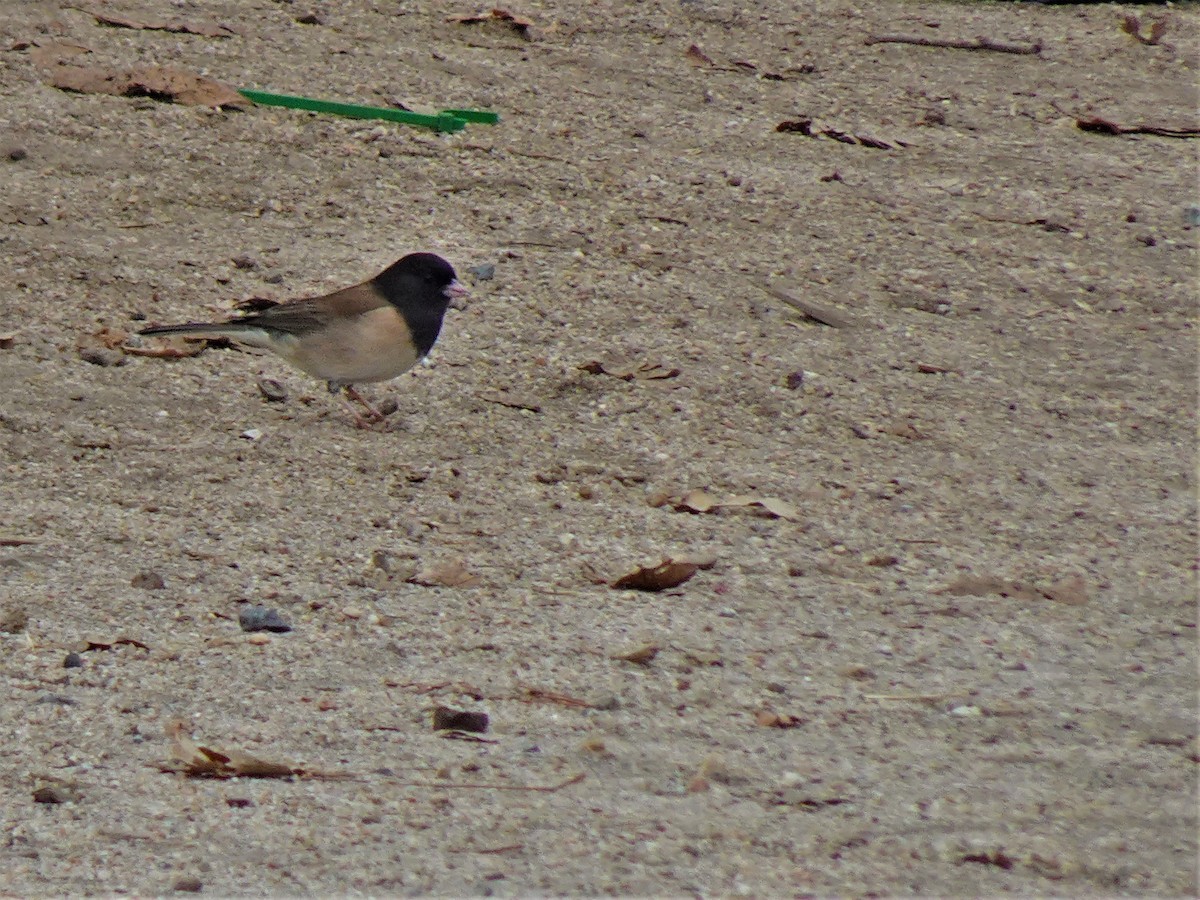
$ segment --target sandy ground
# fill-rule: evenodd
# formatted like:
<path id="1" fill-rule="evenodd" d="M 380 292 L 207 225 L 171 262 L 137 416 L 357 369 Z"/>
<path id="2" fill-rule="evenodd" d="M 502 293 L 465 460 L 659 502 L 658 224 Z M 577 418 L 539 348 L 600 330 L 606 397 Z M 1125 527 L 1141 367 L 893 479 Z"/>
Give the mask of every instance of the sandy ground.
<path id="1" fill-rule="evenodd" d="M 4 465 L 0 524 L 0 894 L 136 893 L 485 895 L 1196 894 L 1196 307 L 1196 143 L 1164 136 L 1087 134 L 1072 117 L 1091 113 L 1125 124 L 1195 127 L 1199 11 L 1191 8 L 907 3 L 769 3 L 520 4 L 532 30 L 445 21 L 476 7 L 416 3 L 137 2 L 105 7 L 135 17 L 224 23 L 232 38 L 105 27 L 76 7 L 10 0 L 0 5 L 0 249 L 0 451 Z M 399 403 L 386 428 L 360 432 L 323 388 L 270 356 L 216 349 L 179 361 L 78 350 L 98 331 L 226 314 L 239 299 L 305 296 L 357 281 L 416 248 L 442 252 L 461 270 L 494 264 L 467 309 L 452 311 L 430 364 L 374 392 Z M 374 104 L 497 109 L 503 122 L 452 135 L 269 108 L 229 112 L 53 89 L 38 64 L 58 53 L 95 65 L 177 64 L 232 84 Z M 176 719 L 203 745 L 289 763 L 306 774 L 290 779 L 203 779 L 161 772 Z M 678 588 L 654 594 L 603 583 L 666 557 L 716 560 Z M 1040 56 L 864 42 L 878 33 L 1044 44 Z M 765 279 L 854 319 L 848 328 L 820 326 L 763 289 Z M 431 727 L 434 706 L 487 712 L 491 729 L 469 740 Z M 690 512 L 676 501 L 693 490 L 789 503 Z M 292 632 L 245 634 L 237 616 L 258 603 L 278 611 Z M 1168 25 L 1153 46 L 1121 31 L 1128 11 Z M 857 143 L 775 129 L 802 118 Z M 279 379 L 289 398 L 265 402 L 258 378 Z"/>

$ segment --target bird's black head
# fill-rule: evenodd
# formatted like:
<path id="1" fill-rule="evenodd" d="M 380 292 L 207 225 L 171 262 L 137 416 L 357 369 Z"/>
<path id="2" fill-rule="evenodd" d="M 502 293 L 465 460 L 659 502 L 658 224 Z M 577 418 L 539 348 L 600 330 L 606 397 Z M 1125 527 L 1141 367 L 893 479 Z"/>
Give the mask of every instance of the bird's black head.
<path id="1" fill-rule="evenodd" d="M 404 256 L 373 279 L 374 284 L 388 302 L 397 308 L 405 318 L 421 355 L 427 354 L 436 340 L 447 308 L 453 299 L 466 293 L 466 289 L 457 281 L 455 270 L 448 261 L 433 253 L 420 252 Z"/>
<path id="2" fill-rule="evenodd" d="M 407 255 L 393 264 L 374 279 L 389 301 L 397 305 L 415 304 L 439 307 L 444 311 L 450 300 L 460 292 L 455 270 L 447 260 L 433 253 L 420 252 Z"/>

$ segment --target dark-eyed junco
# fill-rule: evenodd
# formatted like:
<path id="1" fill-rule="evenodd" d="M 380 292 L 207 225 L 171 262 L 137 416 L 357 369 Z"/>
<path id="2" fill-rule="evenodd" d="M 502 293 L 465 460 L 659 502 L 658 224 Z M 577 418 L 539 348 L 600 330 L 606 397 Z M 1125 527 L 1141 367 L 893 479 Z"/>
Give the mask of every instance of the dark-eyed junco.
<path id="1" fill-rule="evenodd" d="M 204 338 L 227 338 L 246 345 L 268 349 L 309 374 L 326 381 L 331 392 L 344 390 L 347 397 L 365 406 L 369 419 L 356 415 L 356 423 L 363 427 L 384 417 L 353 388 L 356 383 L 385 381 L 406 372 L 430 352 L 439 334 L 444 315 L 452 300 L 468 292 L 456 279 L 454 268 L 444 259 L 432 253 L 415 253 L 405 256 L 372 279 L 324 296 L 285 302 L 219 323 L 194 323 L 146 328 L 138 333 L 148 336 L 165 335 Z"/>

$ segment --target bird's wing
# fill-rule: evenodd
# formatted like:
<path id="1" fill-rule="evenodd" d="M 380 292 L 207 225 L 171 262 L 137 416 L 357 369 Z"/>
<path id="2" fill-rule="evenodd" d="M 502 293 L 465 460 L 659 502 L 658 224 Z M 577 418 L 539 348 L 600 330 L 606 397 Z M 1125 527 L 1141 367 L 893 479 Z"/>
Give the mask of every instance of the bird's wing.
<path id="1" fill-rule="evenodd" d="M 323 296 L 283 303 L 258 312 L 249 314 L 235 319 L 230 323 L 238 327 L 260 328 L 279 333 L 299 336 L 319 330 L 340 319 L 352 318 L 386 306 L 387 302 L 370 281 Z"/>

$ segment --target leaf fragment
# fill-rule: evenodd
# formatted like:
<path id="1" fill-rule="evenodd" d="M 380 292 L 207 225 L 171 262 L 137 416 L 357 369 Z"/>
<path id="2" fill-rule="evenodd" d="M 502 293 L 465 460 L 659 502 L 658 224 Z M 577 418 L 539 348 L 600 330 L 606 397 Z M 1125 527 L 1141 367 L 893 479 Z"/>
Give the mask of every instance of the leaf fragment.
<path id="1" fill-rule="evenodd" d="M 679 586 L 694 576 L 699 569 L 695 563 L 675 561 L 667 557 L 658 565 L 639 568 L 619 578 L 612 583 L 612 587 L 618 589 L 628 589 L 652 592 L 662 591 Z"/>
<path id="2" fill-rule="evenodd" d="M 143 96 L 162 101 L 212 108 L 243 108 L 251 103 L 230 86 L 179 67 L 146 65 L 124 70 L 101 66 L 80 66 L 61 64 L 50 69 L 49 82 L 52 86 L 70 92 L 134 97 Z"/>
<path id="3" fill-rule="evenodd" d="M 410 583 L 428 587 L 473 587 L 480 584 L 480 578 L 468 571 L 464 563 L 458 560 L 450 560 L 439 563 L 435 563 L 423 568 L 406 581 Z"/>

